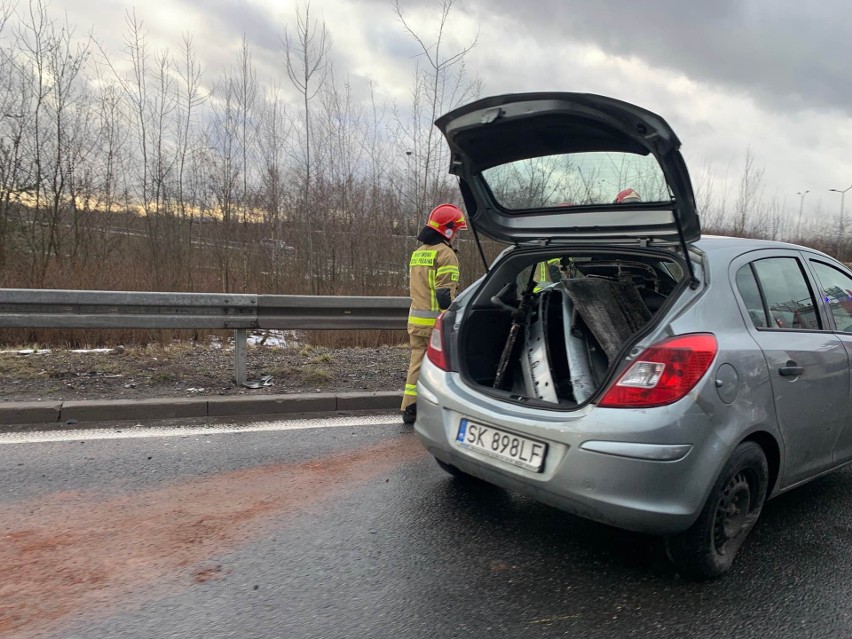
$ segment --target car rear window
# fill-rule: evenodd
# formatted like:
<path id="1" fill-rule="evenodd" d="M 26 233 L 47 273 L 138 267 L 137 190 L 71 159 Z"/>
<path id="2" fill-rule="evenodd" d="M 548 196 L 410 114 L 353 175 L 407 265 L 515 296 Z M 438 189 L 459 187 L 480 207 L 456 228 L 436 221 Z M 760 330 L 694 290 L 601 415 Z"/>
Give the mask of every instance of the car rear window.
<path id="1" fill-rule="evenodd" d="M 620 152 L 584 152 L 582 153 L 557 154 L 520 160 L 503 164 L 484 170 L 482 174 L 495 199 L 501 206 L 512 210 L 543 209 L 555 207 L 647 203 L 670 203 L 672 195 L 660 166 L 652 155 Z"/>

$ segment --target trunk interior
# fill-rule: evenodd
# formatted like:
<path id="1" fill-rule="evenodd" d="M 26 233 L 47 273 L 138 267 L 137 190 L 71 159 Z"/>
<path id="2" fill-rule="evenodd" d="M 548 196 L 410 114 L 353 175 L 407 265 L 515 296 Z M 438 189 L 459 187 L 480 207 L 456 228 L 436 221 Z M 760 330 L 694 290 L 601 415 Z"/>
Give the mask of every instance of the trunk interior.
<path id="1" fill-rule="evenodd" d="M 468 381 L 510 400 L 540 403 L 544 406 L 572 409 L 584 403 L 598 391 L 623 349 L 637 339 L 639 333 L 653 321 L 685 279 L 679 258 L 669 251 L 638 251 L 632 252 L 555 253 L 543 254 L 518 251 L 499 262 L 466 308 L 462 330 L 457 345 L 462 373 Z"/>

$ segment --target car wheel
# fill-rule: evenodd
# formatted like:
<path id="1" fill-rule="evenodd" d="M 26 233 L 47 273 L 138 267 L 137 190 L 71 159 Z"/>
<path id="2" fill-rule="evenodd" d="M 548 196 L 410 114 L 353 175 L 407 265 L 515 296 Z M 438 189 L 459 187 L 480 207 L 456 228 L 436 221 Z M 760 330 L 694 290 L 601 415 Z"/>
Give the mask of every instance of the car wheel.
<path id="1" fill-rule="evenodd" d="M 474 480 L 474 477 L 460 470 L 454 466 L 444 462 L 439 459 L 435 458 L 435 460 L 440 467 L 446 472 L 454 477 L 454 478 L 464 480 Z"/>
<path id="2" fill-rule="evenodd" d="M 765 499 L 768 485 L 768 464 L 762 448 L 756 442 L 744 442 L 735 449 L 717 480 L 696 522 L 684 532 L 670 536 L 666 541 L 667 554 L 680 571 L 691 577 L 699 579 L 710 579 L 720 576 L 729 570 L 739 549 L 758 519 Z"/>

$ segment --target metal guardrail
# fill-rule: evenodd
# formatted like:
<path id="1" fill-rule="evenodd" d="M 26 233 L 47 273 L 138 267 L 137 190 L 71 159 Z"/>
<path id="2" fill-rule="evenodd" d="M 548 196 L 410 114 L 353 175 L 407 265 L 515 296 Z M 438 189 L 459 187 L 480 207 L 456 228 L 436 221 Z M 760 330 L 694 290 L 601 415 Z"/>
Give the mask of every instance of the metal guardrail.
<path id="1" fill-rule="evenodd" d="M 107 291 L 34 289 L 0 289 L 0 328 L 183 328 L 190 329 L 213 328 L 251 328 L 257 326 L 257 296 L 196 293 L 121 292 Z"/>
<path id="2" fill-rule="evenodd" d="M 258 327 L 264 329 L 386 329 L 393 330 L 406 328 L 410 299 L 406 297 L 328 296 L 259 295 L 257 299 Z"/>
<path id="3" fill-rule="evenodd" d="M 89 329 L 134 328 L 163 329 L 235 329 L 235 378 L 238 384 L 246 384 L 247 329 L 304 329 L 353 330 L 376 329 L 405 330 L 410 299 L 406 297 L 328 296 L 231 294 L 164 292 L 131 292 L 43 289 L 0 289 L 0 328 L 85 328 Z"/>

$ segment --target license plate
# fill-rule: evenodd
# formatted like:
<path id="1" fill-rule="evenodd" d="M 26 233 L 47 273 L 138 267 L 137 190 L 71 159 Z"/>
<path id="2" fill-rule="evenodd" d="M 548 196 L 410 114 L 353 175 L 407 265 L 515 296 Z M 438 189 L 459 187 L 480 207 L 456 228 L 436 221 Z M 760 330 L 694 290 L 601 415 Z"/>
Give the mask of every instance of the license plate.
<path id="1" fill-rule="evenodd" d="M 462 418 L 456 440 L 457 445 L 480 452 L 484 454 L 535 472 L 541 472 L 548 446 L 544 443 L 523 437 L 488 426 L 472 422 Z"/>

